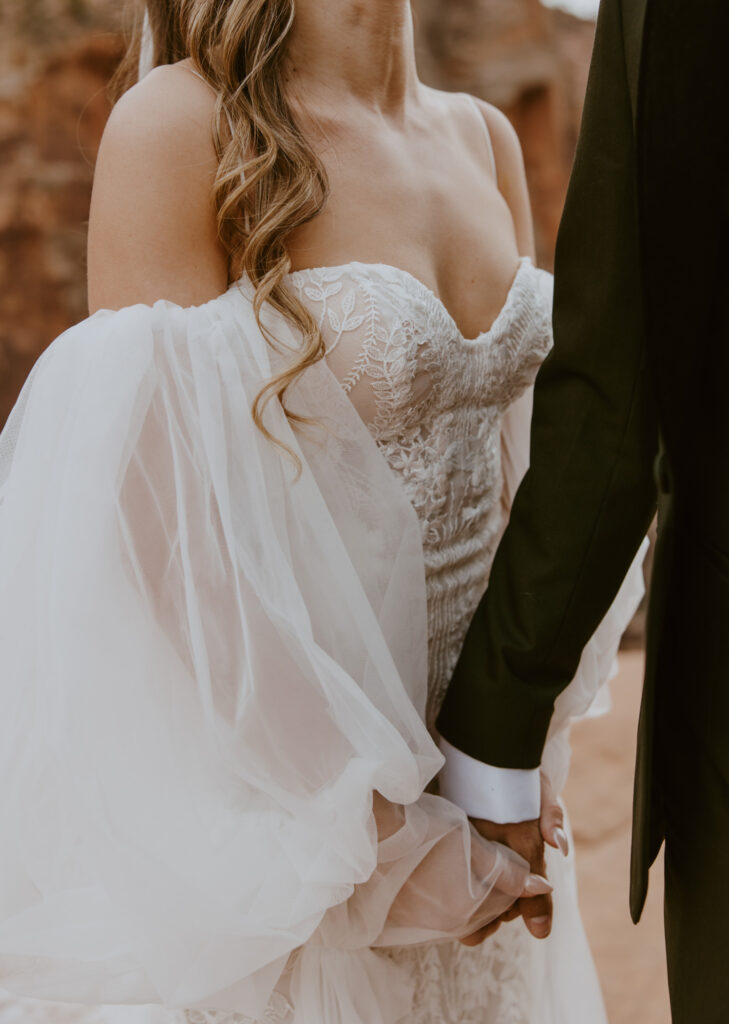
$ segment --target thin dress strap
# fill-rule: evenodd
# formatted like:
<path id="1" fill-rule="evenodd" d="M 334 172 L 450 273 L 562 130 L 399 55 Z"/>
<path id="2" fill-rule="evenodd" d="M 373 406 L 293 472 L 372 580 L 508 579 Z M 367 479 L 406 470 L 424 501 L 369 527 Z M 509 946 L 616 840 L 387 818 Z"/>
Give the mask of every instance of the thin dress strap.
<path id="1" fill-rule="evenodd" d="M 210 83 L 199 71 L 189 64 L 185 64 L 184 67 L 192 74 L 201 80 L 211 91 L 215 91 Z M 225 109 L 225 113 L 231 135 L 234 134 L 233 124 L 229 112 Z"/>
<path id="2" fill-rule="evenodd" d="M 194 75 L 198 78 L 203 82 L 212 90 L 212 86 L 208 80 L 193 66 L 190 64 L 185 63 L 184 66 L 187 71 Z"/>
<path id="3" fill-rule="evenodd" d="M 498 180 L 498 176 L 494 151 L 491 137 L 489 129 L 485 119 L 474 98 L 467 94 L 465 94 L 477 117 L 486 139 L 488 153 L 491 167 L 495 180 Z"/>

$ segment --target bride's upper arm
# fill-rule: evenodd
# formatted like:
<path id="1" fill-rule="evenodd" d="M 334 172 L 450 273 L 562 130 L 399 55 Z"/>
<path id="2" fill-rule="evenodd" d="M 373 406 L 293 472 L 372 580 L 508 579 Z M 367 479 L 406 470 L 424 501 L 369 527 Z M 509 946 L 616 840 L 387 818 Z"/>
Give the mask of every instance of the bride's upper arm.
<path id="1" fill-rule="evenodd" d="M 184 306 L 204 303 L 224 291 L 228 282 L 227 258 L 218 238 L 216 216 L 211 194 L 217 163 L 211 128 L 215 98 L 206 85 L 181 66 L 160 67 L 124 95 L 113 110 L 101 143 L 95 176 L 89 224 L 88 270 L 89 312 L 166 299 Z"/>
<path id="2" fill-rule="evenodd" d="M 533 220 L 521 146 L 516 132 L 508 118 L 497 107 L 480 100 L 476 100 L 489 131 L 493 147 L 497 174 L 497 185 L 508 205 L 513 218 L 520 255 L 535 258 L 535 246 Z"/>

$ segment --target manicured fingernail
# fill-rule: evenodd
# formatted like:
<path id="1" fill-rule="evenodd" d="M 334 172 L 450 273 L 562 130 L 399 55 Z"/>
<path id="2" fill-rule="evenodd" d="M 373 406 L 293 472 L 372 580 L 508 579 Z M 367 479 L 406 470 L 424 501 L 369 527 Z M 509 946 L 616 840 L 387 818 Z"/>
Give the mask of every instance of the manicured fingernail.
<path id="1" fill-rule="evenodd" d="M 563 856 L 567 857 L 569 853 L 569 842 L 565 830 L 559 826 L 553 833 L 553 837 L 559 848 Z"/>
<path id="2" fill-rule="evenodd" d="M 549 934 L 550 928 L 550 918 L 546 916 L 542 916 L 538 917 L 529 918 L 530 931 L 538 937 L 545 937 Z"/>
<path id="3" fill-rule="evenodd" d="M 553 888 L 547 880 L 542 876 L 535 874 L 531 874 L 528 878 L 524 886 L 523 894 L 527 897 L 531 897 L 541 895 L 546 895 L 552 892 Z"/>

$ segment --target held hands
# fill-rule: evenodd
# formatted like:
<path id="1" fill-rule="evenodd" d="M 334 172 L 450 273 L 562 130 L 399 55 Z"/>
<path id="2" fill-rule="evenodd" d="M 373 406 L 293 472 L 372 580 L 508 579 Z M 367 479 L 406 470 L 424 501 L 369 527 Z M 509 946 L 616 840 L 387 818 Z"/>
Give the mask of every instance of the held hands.
<path id="1" fill-rule="evenodd" d="M 521 898 L 500 918 L 478 932 L 461 940 L 463 944 L 471 946 L 480 944 L 497 930 L 501 923 L 522 916 L 527 929 L 535 938 L 545 938 L 550 934 L 552 923 L 552 908 L 551 887 L 546 881 L 546 870 L 544 854 L 544 842 L 559 850 L 566 856 L 568 852 L 568 842 L 564 827 L 563 813 L 546 776 L 541 774 L 541 815 L 538 820 L 507 824 L 499 824 L 480 819 L 472 819 L 472 823 L 478 832 L 486 838 L 504 844 L 522 856 L 529 863 L 532 873 L 528 880 Z"/>

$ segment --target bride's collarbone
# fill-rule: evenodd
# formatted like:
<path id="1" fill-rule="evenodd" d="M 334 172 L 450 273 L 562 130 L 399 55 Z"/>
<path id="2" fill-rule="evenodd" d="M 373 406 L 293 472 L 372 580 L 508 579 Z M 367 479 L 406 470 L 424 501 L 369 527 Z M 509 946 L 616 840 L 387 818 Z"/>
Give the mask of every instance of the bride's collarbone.
<path id="1" fill-rule="evenodd" d="M 328 204 L 320 215 L 293 234 L 288 243 L 292 271 L 326 268 L 340 269 L 353 264 L 392 267 L 416 279 L 439 299 L 467 338 L 474 337 L 497 317 L 520 262 L 511 214 L 492 182 L 464 189 L 460 195 L 454 184 L 426 181 L 421 186 L 382 177 L 377 182 L 333 180 Z"/>

